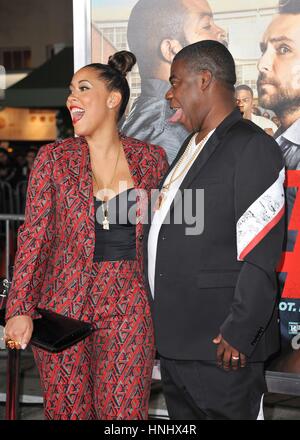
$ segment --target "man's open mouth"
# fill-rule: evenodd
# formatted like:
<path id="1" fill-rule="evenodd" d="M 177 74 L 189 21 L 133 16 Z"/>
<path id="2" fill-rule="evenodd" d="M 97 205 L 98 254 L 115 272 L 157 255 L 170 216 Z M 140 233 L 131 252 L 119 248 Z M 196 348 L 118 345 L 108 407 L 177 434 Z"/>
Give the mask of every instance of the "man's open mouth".
<path id="1" fill-rule="evenodd" d="M 172 123 L 176 123 L 180 122 L 184 115 L 183 110 L 180 108 L 173 109 L 176 110 L 172 116 L 168 119 L 168 122 Z"/>

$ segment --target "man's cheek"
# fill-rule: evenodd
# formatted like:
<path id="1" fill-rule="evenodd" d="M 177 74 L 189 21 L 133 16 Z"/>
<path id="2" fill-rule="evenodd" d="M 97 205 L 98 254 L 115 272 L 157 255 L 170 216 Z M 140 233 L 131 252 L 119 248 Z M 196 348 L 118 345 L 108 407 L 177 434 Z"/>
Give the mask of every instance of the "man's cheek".
<path id="1" fill-rule="evenodd" d="M 291 70 L 292 76 L 291 74 L 292 79 L 291 82 L 291 86 L 292 90 L 296 90 L 299 89 L 300 91 L 300 64 L 298 64 L 294 66 L 293 67 Z"/>

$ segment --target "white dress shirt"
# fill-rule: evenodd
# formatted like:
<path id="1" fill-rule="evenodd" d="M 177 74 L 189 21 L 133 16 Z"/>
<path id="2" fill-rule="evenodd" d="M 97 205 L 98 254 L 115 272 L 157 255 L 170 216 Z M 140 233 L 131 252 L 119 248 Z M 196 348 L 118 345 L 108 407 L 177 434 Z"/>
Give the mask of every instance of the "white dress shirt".
<path id="1" fill-rule="evenodd" d="M 275 134 L 278 129 L 277 125 L 271 120 L 265 117 L 260 116 L 252 114 L 251 113 L 251 118 L 252 122 L 253 122 L 261 128 L 264 129 L 264 130 L 269 128 L 272 129 L 274 134 Z"/>
<path id="2" fill-rule="evenodd" d="M 160 230 L 172 203 L 180 186 L 194 162 L 204 147 L 206 143 L 215 130 L 215 129 L 208 133 L 207 138 L 201 149 L 200 148 L 197 155 L 191 160 L 198 147 L 195 141 L 198 133 L 193 136 L 188 153 L 178 168 L 174 177 L 179 174 L 187 167 L 180 177 L 172 182 L 164 198 L 160 209 L 156 210 L 153 219 L 149 232 L 148 241 L 148 278 L 152 296 L 154 297 L 154 292 L 155 286 L 154 286 L 156 263 L 157 244 Z M 174 172 L 174 167 L 168 175 L 164 183 L 167 184 Z M 186 166 L 190 160 L 189 166 Z"/>

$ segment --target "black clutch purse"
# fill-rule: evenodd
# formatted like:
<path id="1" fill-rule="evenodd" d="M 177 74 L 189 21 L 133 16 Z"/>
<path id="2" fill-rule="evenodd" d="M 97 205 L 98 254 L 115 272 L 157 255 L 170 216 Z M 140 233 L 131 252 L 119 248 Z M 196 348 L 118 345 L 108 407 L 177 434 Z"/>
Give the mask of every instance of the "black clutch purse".
<path id="1" fill-rule="evenodd" d="M 32 337 L 29 343 L 34 346 L 53 353 L 58 353 L 70 347 L 92 334 L 95 329 L 91 323 L 81 321 L 61 315 L 49 310 L 37 308 L 37 311 L 42 317 L 33 321 L 34 327 Z M 4 307 L 0 309 L 0 325 L 5 327 L 5 309 Z M 7 295 L 1 295 L 4 297 Z"/>
<path id="2" fill-rule="evenodd" d="M 37 311 L 43 318 L 33 320 L 34 328 L 30 343 L 34 346 L 53 353 L 58 353 L 72 346 L 90 335 L 95 330 L 92 324 L 67 317 L 61 315 L 51 311 L 37 308 Z"/>
<path id="3" fill-rule="evenodd" d="M 53 353 L 58 353 L 72 346 L 88 336 L 95 330 L 92 324 L 63 316 L 51 311 L 37 308 L 36 311 L 43 317 L 38 319 L 34 319 L 33 323 L 34 327 L 32 336 L 30 342 L 31 345 Z M 5 309 L 0 309 L 0 325 L 5 325 Z"/>

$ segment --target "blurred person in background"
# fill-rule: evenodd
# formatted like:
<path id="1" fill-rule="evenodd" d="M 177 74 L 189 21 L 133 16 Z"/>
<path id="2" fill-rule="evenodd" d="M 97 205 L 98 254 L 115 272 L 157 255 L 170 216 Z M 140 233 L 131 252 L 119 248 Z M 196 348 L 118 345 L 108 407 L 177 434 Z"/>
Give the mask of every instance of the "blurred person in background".
<path id="1" fill-rule="evenodd" d="M 26 165 L 26 159 L 25 155 L 22 150 L 22 152 L 17 152 L 15 156 L 15 161 L 16 163 L 18 168 L 21 169 Z"/>
<path id="2" fill-rule="evenodd" d="M 38 148 L 31 146 L 26 153 L 25 159 L 25 163 L 23 167 L 22 168 L 22 178 L 24 179 L 28 179 L 34 163 L 34 161 L 36 157 L 38 152 Z"/>
<path id="3" fill-rule="evenodd" d="M 262 116 L 267 119 L 270 119 L 270 115 L 269 112 L 265 111 L 264 111 Z"/>
<path id="4" fill-rule="evenodd" d="M 271 120 L 278 126 L 276 127 L 280 127 L 280 120 L 276 115 L 271 118 Z"/>
<path id="5" fill-rule="evenodd" d="M 0 148 L 0 180 L 12 184 L 10 185 L 14 185 L 17 174 L 17 168 L 15 164 L 7 150 L 4 148 Z"/>
<path id="6" fill-rule="evenodd" d="M 277 126 L 269 119 L 263 116 L 255 115 L 253 112 L 254 101 L 253 90 L 247 85 L 240 85 L 235 88 L 235 94 L 237 105 L 243 115 L 243 118 L 251 120 L 253 122 L 268 133 L 272 137 L 277 130 Z"/>
<path id="7" fill-rule="evenodd" d="M 259 108 L 255 106 L 253 106 L 252 109 L 252 114 L 259 116 L 261 116 L 261 112 Z"/>

